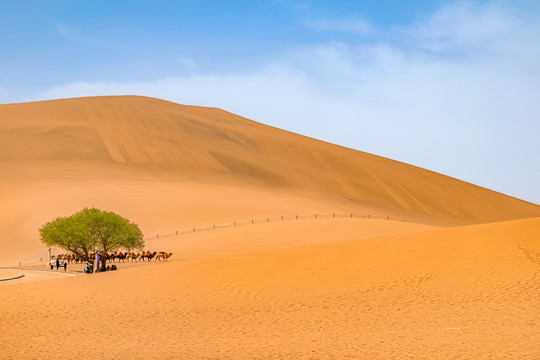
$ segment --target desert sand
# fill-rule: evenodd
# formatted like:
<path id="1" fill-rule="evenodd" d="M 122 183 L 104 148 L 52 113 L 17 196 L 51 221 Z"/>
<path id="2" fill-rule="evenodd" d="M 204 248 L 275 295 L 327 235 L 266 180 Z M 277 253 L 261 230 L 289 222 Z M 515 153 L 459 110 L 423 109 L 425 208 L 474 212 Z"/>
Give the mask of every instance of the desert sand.
<path id="1" fill-rule="evenodd" d="M 150 98 L 127 96 L 83 98 L 19 104 L 0 105 L 0 268 L 0 279 L 25 274 L 23 278 L 0 282 L 0 337 L 1 358 L 14 359 L 93 357 L 98 358 L 124 357 L 138 359 L 325 359 L 452 358 L 539 359 L 540 206 L 420 168 L 280 130 L 216 109 L 181 105 Z M 168 262 L 119 264 L 120 271 L 84 276 L 76 264 L 67 268 L 78 276 L 44 271 L 48 250 L 39 241 L 37 230 L 43 222 L 92 206 L 114 211 L 139 224 L 145 235 L 147 249 L 174 252 Z M 335 216 L 331 214 L 370 215 L 370 218 Z M 218 227 L 238 222 L 238 226 Z M 209 230 L 189 232 L 193 228 Z"/>

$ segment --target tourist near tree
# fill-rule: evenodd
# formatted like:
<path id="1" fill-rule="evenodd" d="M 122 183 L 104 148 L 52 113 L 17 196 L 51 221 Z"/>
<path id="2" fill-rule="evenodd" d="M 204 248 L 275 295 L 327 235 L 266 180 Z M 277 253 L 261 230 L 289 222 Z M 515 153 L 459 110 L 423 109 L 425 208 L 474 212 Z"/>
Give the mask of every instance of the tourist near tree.
<path id="1" fill-rule="evenodd" d="M 127 219 L 113 212 L 105 211 L 94 208 L 85 208 L 68 217 L 58 217 L 42 226 L 39 230 L 41 241 L 48 246 L 56 246 L 71 252 L 80 259 L 92 263 L 93 259 L 93 254 L 97 251 L 101 253 L 116 252 L 120 249 L 130 250 L 135 249 L 142 249 L 144 245 L 143 235 L 137 224 L 132 223 Z M 102 256 L 101 263 L 102 268 L 106 263 L 106 258 Z"/>

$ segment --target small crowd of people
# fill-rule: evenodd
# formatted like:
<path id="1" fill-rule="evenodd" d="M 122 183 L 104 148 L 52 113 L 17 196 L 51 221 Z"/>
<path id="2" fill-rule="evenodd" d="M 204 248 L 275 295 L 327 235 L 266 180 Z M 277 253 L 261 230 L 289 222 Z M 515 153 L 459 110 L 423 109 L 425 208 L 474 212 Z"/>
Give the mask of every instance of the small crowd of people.
<path id="1" fill-rule="evenodd" d="M 50 270 L 54 270 L 55 265 L 56 267 L 57 272 L 59 268 L 63 266 L 64 270 L 64 272 L 67 272 L 67 265 L 68 265 L 67 261 L 59 259 L 55 259 L 57 260 L 54 263 L 50 262 Z M 104 265 L 100 270 L 99 268 L 99 272 L 119 270 L 115 264 L 110 264 L 105 267 Z M 89 263 L 88 263 L 84 266 L 83 271 L 83 273 L 88 274 L 94 273 L 93 272 L 93 265 Z"/>
<path id="2" fill-rule="evenodd" d="M 50 269 L 53 270 L 54 268 L 55 265 L 56 267 L 56 271 L 57 269 L 57 272 L 61 265 L 62 266 L 64 267 L 64 272 L 68 271 L 67 270 L 67 261 L 58 259 L 55 260 L 57 261 L 53 264 L 54 263 L 50 263 Z"/>
<path id="3" fill-rule="evenodd" d="M 107 267 L 103 267 L 98 271 L 102 272 L 107 271 L 111 271 L 118 270 L 117 266 L 114 264 L 110 265 L 105 266 Z M 93 272 L 93 265 L 88 263 L 87 263 L 83 269 L 83 273 L 88 274 L 94 273 Z"/>
<path id="4" fill-rule="evenodd" d="M 93 272 L 93 267 L 92 265 L 87 263 L 83 269 L 83 273 L 88 274 L 94 273 Z"/>

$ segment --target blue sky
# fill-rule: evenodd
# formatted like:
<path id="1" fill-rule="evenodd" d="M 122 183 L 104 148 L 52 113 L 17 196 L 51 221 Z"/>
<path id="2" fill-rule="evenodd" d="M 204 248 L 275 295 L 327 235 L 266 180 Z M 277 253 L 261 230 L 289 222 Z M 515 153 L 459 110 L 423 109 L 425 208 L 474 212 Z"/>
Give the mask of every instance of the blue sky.
<path id="1" fill-rule="evenodd" d="M 157 97 L 185 104 L 219 107 L 254 120 L 338 144 L 420 166 L 536 203 L 540 202 L 540 4 L 531 0 L 497 1 L 277 1 L 34 1 L 0 1 L 0 103 L 19 102 L 92 95 L 133 94 Z"/>

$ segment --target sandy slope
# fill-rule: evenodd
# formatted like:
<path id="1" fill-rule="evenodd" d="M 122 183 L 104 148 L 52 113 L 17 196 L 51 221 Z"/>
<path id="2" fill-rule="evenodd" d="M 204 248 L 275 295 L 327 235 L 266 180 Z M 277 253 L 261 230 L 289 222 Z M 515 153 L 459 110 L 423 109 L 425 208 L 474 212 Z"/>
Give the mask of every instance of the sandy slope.
<path id="1" fill-rule="evenodd" d="M 425 224 L 443 226 L 479 223 L 540 216 L 540 206 L 519 200 L 416 167 L 316 140 L 263 125 L 218 109 L 180 105 L 156 99 L 132 96 L 70 99 L 19 104 L 0 105 L 0 228 L 3 250 L 0 254 L 0 265 L 27 263 L 47 255 L 47 249 L 40 245 L 37 230 L 41 224 L 55 217 L 68 215 L 86 206 L 94 206 L 117 212 L 140 224 L 145 234 L 168 232 L 182 226 L 186 227 L 272 216 L 341 212 L 387 216 Z"/>
<path id="2" fill-rule="evenodd" d="M 164 250 L 175 253 L 167 264 L 122 264 L 119 272 L 21 283 L 16 280 L 0 288 L 0 358 L 40 358 L 49 353 L 56 357 L 210 359 L 343 358 L 467 358 L 538 359 L 538 306 L 540 207 L 423 169 L 272 128 L 217 109 L 184 106 L 155 99 L 128 96 L 85 98 L 0 106 L 0 266 L 34 263 L 48 251 L 38 240 L 37 227 L 52 218 L 70 214 L 88 205 L 115 211 L 141 225 L 149 250 Z M 387 216 L 408 222 L 342 218 L 278 221 L 158 238 L 154 235 L 231 222 L 282 216 L 329 214 L 336 212 Z"/>
<path id="3" fill-rule="evenodd" d="M 540 334 L 538 319 L 540 260 L 540 219 L 533 219 L 321 244 L 137 267 L 111 273 L 3 287 L 0 293 L 2 307 L 1 346 L 6 358 L 34 358 L 46 353 L 55 353 L 59 359 L 84 356 L 103 358 L 115 353 L 132 358 L 239 359 L 311 358 L 360 359 L 386 358 L 435 359 L 461 358 L 538 359 Z"/>

